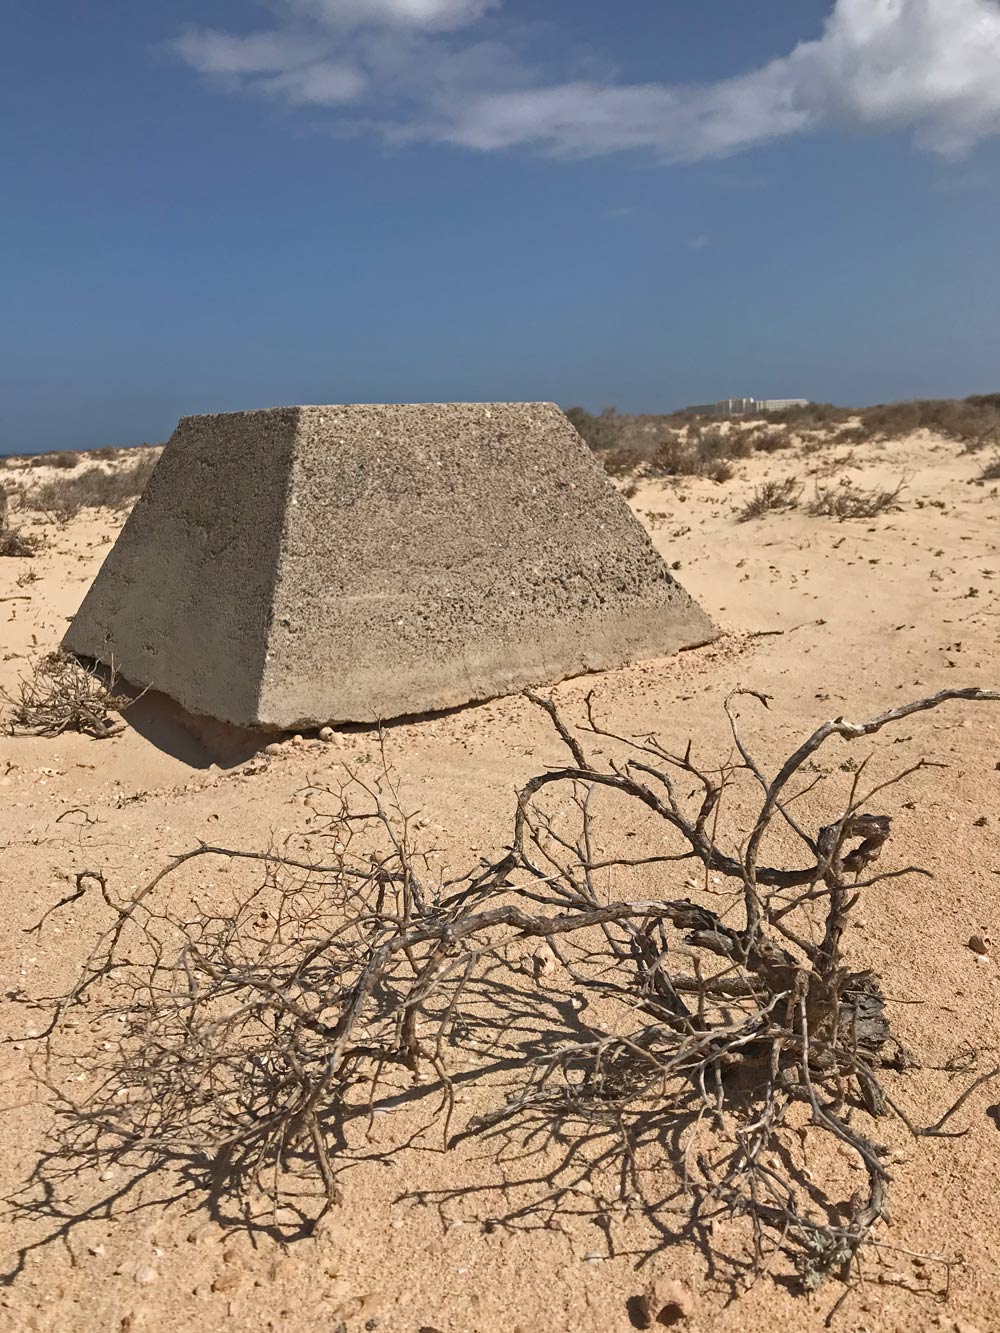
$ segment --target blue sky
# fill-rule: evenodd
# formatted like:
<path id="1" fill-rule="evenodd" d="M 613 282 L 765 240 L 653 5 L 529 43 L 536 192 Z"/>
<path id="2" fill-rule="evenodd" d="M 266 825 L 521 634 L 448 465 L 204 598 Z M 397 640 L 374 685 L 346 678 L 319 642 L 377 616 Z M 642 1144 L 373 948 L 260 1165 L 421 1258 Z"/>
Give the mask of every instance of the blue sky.
<path id="1" fill-rule="evenodd" d="M 848 403 L 1000 390 L 1000 0 L 619 0 L 162 0 L 45 0 L 6 8 L 0 59 L 3 149 L 3 320 L 0 333 L 0 452 L 163 440 L 182 414 L 298 402 L 535 399 L 653 412 L 731 394 L 792 395 Z"/>

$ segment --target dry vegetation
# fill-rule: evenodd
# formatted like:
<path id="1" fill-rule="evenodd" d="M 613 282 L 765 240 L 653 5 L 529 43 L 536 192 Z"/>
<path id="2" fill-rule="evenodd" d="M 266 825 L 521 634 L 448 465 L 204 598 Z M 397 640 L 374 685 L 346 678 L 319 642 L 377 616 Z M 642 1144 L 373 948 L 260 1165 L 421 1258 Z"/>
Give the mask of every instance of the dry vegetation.
<path id="1" fill-rule="evenodd" d="M 0 557 L 29 557 L 36 552 L 38 543 L 35 538 L 10 526 L 10 508 L 8 496 L 4 488 L 0 486 Z"/>
<path id="2" fill-rule="evenodd" d="M 492 1229 L 555 1218 L 572 1205 L 587 1161 L 610 1167 L 618 1190 L 602 1207 L 644 1212 L 659 1231 L 688 1237 L 738 1286 L 769 1270 L 788 1274 L 808 1293 L 831 1277 L 850 1285 L 862 1279 L 864 1254 L 895 1249 L 884 1234 L 894 1169 L 878 1121 L 895 1116 L 914 1137 L 946 1136 L 970 1093 L 998 1071 L 982 1073 L 927 1126 L 905 1111 L 905 1071 L 920 1068 L 892 1036 L 877 975 L 852 969 L 841 944 L 853 911 L 888 880 L 927 873 L 896 858 L 893 869 L 875 869 L 891 835 L 886 793 L 927 764 L 923 759 L 881 781 L 866 781 L 867 760 L 839 767 L 841 792 L 816 761 L 831 739 L 855 742 L 952 701 L 999 700 L 1000 693 L 965 688 L 941 692 L 858 724 L 836 719 L 820 727 L 767 776 L 740 737 L 739 710 L 767 700 L 740 690 L 726 702 L 734 750 L 719 764 L 706 765 L 649 737 L 614 736 L 593 717 L 573 730 L 548 699 L 530 695 L 548 714 L 567 752 L 566 765 L 535 775 L 519 792 L 508 849 L 459 878 L 442 878 L 416 844 L 417 830 L 384 763 L 380 779 L 309 789 L 324 854 L 201 846 L 177 857 L 132 898 L 118 903 L 96 871 L 77 876 L 76 901 L 89 879 L 98 883 L 113 920 L 71 992 L 57 1003 L 46 1039 L 46 1080 L 58 1110 L 58 1146 L 39 1163 L 24 1205 L 27 1214 L 85 1172 L 125 1171 L 136 1182 L 168 1167 L 221 1206 L 308 1232 L 338 1199 L 356 1140 L 397 1071 L 435 1085 L 445 1146 L 468 1138 L 521 1155 L 550 1143 L 562 1161 L 523 1202 L 497 1197 Z M 194 860 L 259 863 L 260 884 L 225 910 L 173 906 L 161 887 L 179 867 Z M 616 898 L 609 893 L 609 870 L 642 867 L 656 875 L 677 861 L 692 865 L 691 897 Z M 649 830 L 648 853 L 598 851 L 609 802 L 624 803 Z M 849 1197 L 819 1167 L 823 1140 L 859 1165 L 867 1184 Z M 717 1224 L 742 1218 L 750 1262 L 726 1251 Z M 458 1085 L 490 1093 L 471 1117 L 455 1099 Z M 593 762 L 582 734 L 617 758 Z M 77 1036 L 82 1008 L 88 1010 L 86 1051 Z M 469 1057 L 486 1049 L 490 1060 L 468 1071 Z"/>
<path id="3" fill-rule="evenodd" d="M 892 491 L 876 488 L 868 490 L 856 486 L 846 479 L 835 486 L 817 486 L 815 494 L 807 508 L 809 515 L 835 517 L 840 521 L 847 519 L 869 519 L 878 515 L 898 508 L 898 499 L 906 483 L 901 480 Z"/>
<path id="4" fill-rule="evenodd" d="M 920 400 L 852 409 L 817 403 L 769 414 L 763 422 L 685 412 L 662 415 L 626 415 L 609 408 L 596 415 L 574 406 L 567 414 L 580 434 L 599 455 L 610 474 L 620 477 L 641 470 L 649 476 L 704 475 L 726 481 L 731 474 L 731 462 L 758 452 L 772 452 L 797 446 L 805 453 L 830 444 L 857 445 L 903 437 L 921 429 L 959 443 L 969 453 L 1000 444 L 1000 394 L 975 396 L 962 400 Z"/>
<path id="5" fill-rule="evenodd" d="M 31 675 L 20 680 L 14 693 L 0 689 L 0 702 L 6 706 L 4 719 L 8 733 L 54 737 L 69 731 L 79 732 L 97 739 L 107 739 L 122 731 L 124 723 L 113 715 L 126 706 L 128 699 L 117 692 L 114 673 L 108 678 L 100 671 L 86 667 L 71 655 L 58 651 L 46 655 L 34 664 Z"/>
<path id="6" fill-rule="evenodd" d="M 797 507 L 802 492 L 796 477 L 791 476 L 780 480 L 768 480 L 756 488 L 744 506 L 737 511 L 737 521 L 745 522 L 763 517 L 767 513 L 786 510 Z"/>
<path id="7" fill-rule="evenodd" d="M 117 511 L 130 506 L 142 492 L 158 461 L 158 452 L 144 449 L 134 460 L 125 465 L 108 469 L 94 464 L 71 476 L 41 483 L 29 489 L 25 498 L 25 505 L 60 522 L 68 521 L 85 508 L 105 508 Z"/>

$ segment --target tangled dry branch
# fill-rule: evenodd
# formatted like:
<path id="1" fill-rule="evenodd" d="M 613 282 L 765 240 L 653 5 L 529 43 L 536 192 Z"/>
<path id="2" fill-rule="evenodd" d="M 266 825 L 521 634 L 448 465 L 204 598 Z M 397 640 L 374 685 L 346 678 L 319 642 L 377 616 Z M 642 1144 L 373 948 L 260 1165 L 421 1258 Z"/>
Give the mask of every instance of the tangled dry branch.
<path id="1" fill-rule="evenodd" d="M 879 1116 L 898 1115 L 913 1134 L 942 1134 L 962 1099 L 932 1127 L 916 1126 L 886 1087 L 885 1069 L 904 1069 L 908 1059 L 888 1028 L 878 977 L 849 967 L 841 947 L 846 924 L 860 898 L 917 867 L 876 868 L 891 834 L 891 818 L 871 803 L 926 763 L 865 786 L 866 761 L 857 765 L 832 819 L 812 828 L 801 813 L 823 776 L 814 758 L 834 737 L 853 742 L 948 701 L 997 701 L 1000 692 L 946 690 L 863 722 L 827 721 L 767 777 L 740 734 L 741 691 L 726 703 L 733 740 L 730 760 L 710 770 L 652 738 L 617 737 L 600 725 L 589 704 L 586 725 L 573 730 L 549 699 L 531 696 L 550 718 L 570 761 L 531 778 L 518 795 L 510 844 L 501 856 L 455 878 L 435 873 L 433 856 L 420 854 L 388 765 L 376 783 L 352 775 L 343 789 L 312 787 L 309 798 L 324 858 L 287 846 L 262 853 L 204 844 L 176 858 L 128 902 L 118 904 L 98 878 L 114 921 L 71 993 L 59 1001 L 48 1035 L 47 1080 L 59 1107 L 60 1152 L 85 1163 L 199 1161 L 215 1196 L 301 1199 L 311 1179 L 319 1214 L 340 1198 L 340 1178 L 356 1128 L 369 1122 L 378 1097 L 405 1072 L 438 1091 L 447 1143 L 561 1121 L 599 1127 L 616 1143 L 623 1199 L 639 1199 L 664 1231 L 669 1222 L 647 1186 L 657 1172 L 674 1171 L 689 1234 L 710 1242 L 716 1220 L 741 1218 L 754 1273 L 789 1260 L 806 1290 L 835 1275 L 846 1281 L 888 1209 L 889 1151 L 873 1137 Z M 181 912 L 162 905 L 164 881 L 220 859 L 262 872 L 253 888 L 221 908 Z M 811 1178 L 796 1148 L 819 1135 L 861 1164 L 867 1184 L 844 1203 Z M 91 1011 L 93 1048 L 80 1059 L 97 1088 L 82 1100 L 71 1098 L 56 1038 L 67 1015 Z M 653 824 L 656 852 L 633 858 L 602 852 L 599 825 L 609 801 Z M 659 887 L 676 873 L 676 862 L 699 868 L 689 896 L 610 896 L 611 872 Z M 479 1110 L 458 1127 L 458 1083 L 487 1085 Z M 580 740 L 585 733 L 622 757 L 599 767 Z M 484 1040 L 495 1059 L 460 1076 Z"/>
<path id="2" fill-rule="evenodd" d="M 114 671 L 108 677 L 96 668 L 87 667 L 70 654 L 58 651 L 48 654 L 35 663 L 30 675 L 20 680 L 15 694 L 0 689 L 0 702 L 7 705 L 7 727 L 10 732 L 52 737 L 71 731 L 88 735 L 95 739 L 108 739 L 123 730 L 125 724 L 114 715 L 127 706 L 129 699 L 117 691 Z"/>

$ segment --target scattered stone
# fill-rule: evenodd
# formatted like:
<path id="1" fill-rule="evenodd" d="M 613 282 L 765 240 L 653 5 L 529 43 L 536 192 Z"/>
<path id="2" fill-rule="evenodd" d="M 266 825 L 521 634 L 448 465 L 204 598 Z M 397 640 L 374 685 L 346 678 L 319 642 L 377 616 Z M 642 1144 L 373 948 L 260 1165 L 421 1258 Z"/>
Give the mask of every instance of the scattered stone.
<path id="1" fill-rule="evenodd" d="M 156 1269 L 149 1265 L 142 1265 L 136 1271 L 134 1277 L 135 1282 L 140 1285 L 150 1285 L 157 1281 L 159 1275 Z"/>
<path id="2" fill-rule="evenodd" d="M 546 978 L 553 976 L 557 969 L 557 960 L 550 946 L 543 942 L 532 956 L 532 970 L 534 979 L 537 983 Z"/>
<path id="3" fill-rule="evenodd" d="M 636 1312 L 641 1328 L 651 1328 L 657 1323 L 668 1326 L 676 1324 L 690 1317 L 693 1312 L 693 1300 L 687 1288 L 677 1280 L 658 1278 L 650 1282 L 638 1299 Z"/>
<path id="4" fill-rule="evenodd" d="M 989 942 L 987 938 L 979 934 L 973 934 L 968 941 L 968 947 L 973 953 L 983 956 L 988 955 L 989 951 Z"/>
<path id="5" fill-rule="evenodd" d="M 225 1293 L 234 1291 L 243 1283 L 243 1274 L 237 1270 L 230 1270 L 218 1276 L 213 1280 L 211 1288 L 214 1293 Z"/>
<path id="6" fill-rule="evenodd" d="M 264 747 L 264 753 L 271 756 L 280 755 L 283 751 L 283 747 L 281 743 L 277 742 L 272 742 Z"/>
<path id="7" fill-rule="evenodd" d="M 319 731 L 318 735 L 320 740 L 328 744 L 336 742 L 336 734 L 332 728 L 328 726 L 324 726 Z"/>

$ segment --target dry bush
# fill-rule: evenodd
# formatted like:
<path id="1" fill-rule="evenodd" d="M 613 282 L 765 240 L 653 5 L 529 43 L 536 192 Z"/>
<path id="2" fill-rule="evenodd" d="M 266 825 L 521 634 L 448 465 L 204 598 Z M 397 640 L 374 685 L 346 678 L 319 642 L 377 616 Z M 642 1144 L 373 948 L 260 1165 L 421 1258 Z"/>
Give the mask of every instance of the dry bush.
<path id="1" fill-rule="evenodd" d="M 73 469 L 82 461 L 82 454 L 70 451 L 58 451 L 32 455 L 22 460 L 29 468 L 36 469 L 42 467 L 52 467 L 62 469 Z"/>
<path id="2" fill-rule="evenodd" d="M 636 473 L 648 459 L 636 449 L 629 447 L 620 447 L 603 452 L 600 456 L 602 464 L 609 475 L 617 477 L 625 476 Z"/>
<path id="3" fill-rule="evenodd" d="M 145 450 L 130 465 L 110 470 L 91 465 L 75 476 L 56 481 L 51 481 L 35 487 L 28 493 L 25 503 L 59 521 L 66 521 L 76 516 L 82 508 L 104 508 L 120 510 L 131 506 L 145 488 L 158 460 L 158 454 Z"/>
<path id="4" fill-rule="evenodd" d="M 519 791 L 507 849 L 454 878 L 416 846 L 418 820 L 404 812 L 392 775 L 309 789 L 309 837 L 262 852 L 201 844 L 171 861 L 137 893 L 118 903 L 98 871 L 79 875 L 76 895 L 98 883 L 111 924 L 45 1033 L 45 1079 L 58 1107 L 55 1150 L 38 1165 L 20 1206 L 36 1214 L 83 1174 L 116 1170 L 115 1199 L 123 1199 L 122 1167 L 137 1184 L 159 1168 L 182 1171 L 182 1194 L 201 1188 L 216 1215 L 309 1232 L 363 1156 L 379 1097 L 425 1108 L 434 1097 L 446 1146 L 474 1136 L 509 1162 L 553 1149 L 553 1171 L 519 1173 L 523 1196 L 504 1180 L 487 1203 L 493 1230 L 579 1213 L 583 1178 L 597 1222 L 611 1229 L 621 1208 L 648 1217 L 656 1248 L 666 1235 L 699 1241 L 714 1268 L 745 1280 L 770 1270 L 810 1292 L 830 1276 L 853 1282 L 870 1241 L 881 1247 L 892 1174 L 879 1120 L 894 1116 L 916 1137 L 942 1134 L 984 1073 L 929 1127 L 913 1122 L 888 1071 L 913 1067 L 890 1031 L 878 976 L 851 966 L 842 945 L 853 910 L 889 880 L 924 872 L 899 860 L 875 870 L 891 838 L 885 794 L 927 762 L 869 780 L 868 760 L 821 770 L 815 761 L 830 741 L 856 742 L 949 701 L 1000 701 L 1000 691 L 946 690 L 863 722 L 827 721 L 768 776 L 745 745 L 739 716 L 765 698 L 738 690 L 726 703 L 734 748 L 721 763 L 695 763 L 691 745 L 675 751 L 653 737 L 616 736 L 597 722 L 588 698 L 586 725 L 572 730 L 550 701 L 537 696 L 567 751 L 565 766 L 545 769 Z M 824 1168 L 823 1138 L 864 1173 L 853 1195 Z M 216 858 L 259 874 L 245 890 L 209 879 Z M 608 848 L 612 806 L 649 841 Z M 197 894 L 164 895 L 164 883 L 185 865 L 196 872 Z M 469 1189 L 423 1191 L 418 1183 L 405 1197 L 426 1203 L 468 1196 Z M 590 734 L 610 759 L 592 760 L 580 737 Z"/>
<path id="5" fill-rule="evenodd" d="M 860 414 L 860 429 L 866 439 L 899 438 L 921 428 L 961 443 L 970 452 L 985 446 L 1000 431 L 1000 410 L 991 395 L 961 400 L 923 400 L 879 405 L 865 409 Z"/>
<path id="6" fill-rule="evenodd" d="M 998 453 L 981 468 L 978 478 L 979 481 L 995 481 L 1000 480 L 1000 453 Z"/>
<path id="7" fill-rule="evenodd" d="M 38 540 L 33 536 L 14 529 L 0 527 L 0 557 L 9 557 L 26 558 L 36 554 L 39 548 Z"/>
<path id="8" fill-rule="evenodd" d="M 868 439 L 868 434 L 864 426 L 860 424 L 853 424 L 844 426 L 831 432 L 826 441 L 833 445 L 847 445 L 851 446 L 863 443 Z"/>
<path id="9" fill-rule="evenodd" d="M 96 670 L 85 667 L 72 655 L 57 651 L 47 655 L 35 663 L 30 677 L 20 679 L 16 694 L 0 689 L 0 699 L 7 707 L 6 727 L 9 733 L 54 737 L 69 731 L 82 733 L 97 739 L 105 739 L 120 733 L 125 723 L 111 715 L 122 710 L 130 700 L 117 692 L 114 672 L 108 679 Z"/>
<path id="10" fill-rule="evenodd" d="M 810 515 L 834 517 L 841 521 L 849 519 L 869 519 L 882 513 L 899 510 L 898 499 L 906 484 L 902 479 L 891 492 L 877 488 L 869 490 L 858 488 L 846 479 L 836 486 L 817 486 L 815 496 L 808 504 L 807 511 Z"/>
<path id="11" fill-rule="evenodd" d="M 727 431 L 711 426 L 690 426 L 686 432 L 671 430 L 662 438 L 659 446 L 649 465 L 650 476 L 705 476 L 717 481 L 727 481 L 733 474 L 732 460 L 749 456 L 754 451 L 750 434 L 736 428 Z"/>
<path id="12" fill-rule="evenodd" d="M 769 480 L 757 487 L 747 502 L 737 513 L 737 521 L 744 522 L 763 517 L 766 513 L 791 509 L 796 507 L 801 496 L 801 489 L 795 476 L 790 476 L 781 480 Z"/>
<path id="13" fill-rule="evenodd" d="M 852 414 L 851 409 L 838 407 L 832 404 L 810 402 L 803 406 L 797 406 L 764 414 L 770 423 L 785 425 L 797 430 L 822 427 L 841 424 Z"/>
<path id="14" fill-rule="evenodd" d="M 657 476 L 693 475 L 698 472 L 698 462 L 694 448 L 680 431 L 668 431 L 662 439 L 657 449 L 650 466 L 651 474 Z"/>
<path id="15" fill-rule="evenodd" d="M 792 437 L 787 430 L 779 426 L 769 426 L 759 428 L 749 433 L 749 442 L 754 451 L 766 453 L 772 453 L 790 447 L 792 443 Z"/>
<path id="16" fill-rule="evenodd" d="M 730 462 L 722 458 L 704 465 L 700 474 L 714 481 L 720 483 L 730 480 L 735 475 L 735 470 Z"/>
<path id="17" fill-rule="evenodd" d="M 0 486 L 0 557 L 29 557 L 37 552 L 39 544 L 36 538 L 30 535 L 25 535 L 9 526 L 9 498 L 4 488 Z"/>

